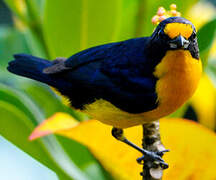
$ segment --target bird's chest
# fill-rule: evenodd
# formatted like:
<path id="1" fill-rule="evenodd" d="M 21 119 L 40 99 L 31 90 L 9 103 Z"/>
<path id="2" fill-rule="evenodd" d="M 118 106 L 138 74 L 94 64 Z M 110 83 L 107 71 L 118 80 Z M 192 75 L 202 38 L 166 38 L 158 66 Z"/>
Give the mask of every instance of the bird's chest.
<path id="1" fill-rule="evenodd" d="M 181 50 L 175 51 L 168 51 L 165 56 L 160 63 L 156 66 L 154 74 L 158 79 L 156 86 L 156 90 L 158 97 L 159 107 L 155 110 L 153 110 L 155 114 L 160 114 L 163 116 L 168 114 L 174 111 L 188 100 L 192 96 L 196 89 L 201 76 L 202 71 L 201 60 L 193 59 L 189 51 Z"/>

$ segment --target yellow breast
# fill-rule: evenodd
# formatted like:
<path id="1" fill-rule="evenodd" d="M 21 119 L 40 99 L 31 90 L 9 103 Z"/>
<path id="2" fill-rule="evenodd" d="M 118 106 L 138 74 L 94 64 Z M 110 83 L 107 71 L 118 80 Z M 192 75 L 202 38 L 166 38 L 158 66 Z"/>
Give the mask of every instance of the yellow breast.
<path id="1" fill-rule="evenodd" d="M 175 51 L 167 51 L 165 56 L 160 63 L 156 66 L 154 74 L 158 79 L 156 86 L 156 93 L 157 91 L 159 105 L 158 108 L 145 114 L 145 118 L 159 118 L 167 115 L 175 111 L 189 99 L 194 93 L 198 85 L 202 73 L 202 69 L 201 60 L 194 59 L 191 55 L 189 51 L 181 50 L 177 50 Z"/>
<path id="2" fill-rule="evenodd" d="M 94 118 L 104 123 L 120 128 L 125 128 L 141 124 L 152 121 L 167 115 L 173 112 L 182 105 L 192 96 L 196 89 L 202 72 L 201 60 L 193 59 L 189 51 L 181 50 L 177 50 L 175 51 L 168 51 L 160 63 L 156 66 L 154 74 L 158 79 L 156 86 L 156 90 L 158 97 L 158 102 L 159 104 L 157 108 L 151 111 L 146 112 L 138 114 L 131 114 L 123 111 L 119 109 L 110 103 L 104 100 L 100 99 L 91 104 L 85 106 L 84 112 L 90 115 Z"/>

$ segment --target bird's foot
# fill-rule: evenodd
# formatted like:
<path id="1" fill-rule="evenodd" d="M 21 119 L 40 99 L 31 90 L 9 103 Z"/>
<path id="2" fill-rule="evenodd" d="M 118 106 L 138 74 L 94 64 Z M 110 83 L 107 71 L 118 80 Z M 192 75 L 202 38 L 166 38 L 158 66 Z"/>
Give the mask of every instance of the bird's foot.
<path id="1" fill-rule="evenodd" d="M 124 141 L 125 139 L 123 131 L 123 129 L 115 128 L 113 128 L 111 134 L 112 132 L 112 136 L 116 138 L 117 140 Z"/>
<path id="2" fill-rule="evenodd" d="M 144 152 L 145 152 L 143 156 L 137 159 L 137 162 L 140 164 L 144 164 L 146 161 L 147 163 L 148 168 L 158 168 L 159 166 L 163 169 L 167 169 L 168 168 L 168 164 L 164 162 L 163 158 L 162 160 L 162 156 L 163 156 L 165 152 L 169 152 L 169 150 L 165 150 L 156 152 L 150 151 L 145 150 Z"/>
<path id="3" fill-rule="evenodd" d="M 149 169 L 151 168 L 155 168 L 153 169 L 160 167 L 162 169 L 166 169 L 168 168 L 168 164 L 163 161 L 162 157 L 166 151 L 167 152 L 170 150 L 166 150 L 155 152 L 146 150 L 139 147 L 131 142 L 125 137 L 122 129 L 117 128 L 113 128 L 112 130 L 112 134 L 116 139 L 121 141 L 127 144 L 135 149 L 139 151 L 144 155 L 136 160 L 139 164 L 143 164 L 147 165 Z"/>

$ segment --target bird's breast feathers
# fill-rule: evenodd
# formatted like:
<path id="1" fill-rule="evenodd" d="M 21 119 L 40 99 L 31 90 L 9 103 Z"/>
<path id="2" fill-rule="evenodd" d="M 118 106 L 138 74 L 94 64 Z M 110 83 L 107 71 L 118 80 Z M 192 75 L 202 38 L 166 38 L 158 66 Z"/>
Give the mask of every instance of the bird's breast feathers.
<path id="1" fill-rule="evenodd" d="M 182 105 L 192 96 L 196 89 L 202 73 L 202 69 L 201 60 L 198 60 L 192 57 L 189 51 L 181 50 L 177 50 L 173 51 L 167 51 L 165 56 L 160 63 L 156 66 L 154 74 L 158 79 L 156 86 L 156 90 L 158 97 L 159 106 L 156 109 L 146 113 L 146 117 L 148 116 L 153 117 L 155 116 L 156 118 L 167 115 L 173 112 Z"/>
<path id="2" fill-rule="evenodd" d="M 198 85 L 199 80 L 201 76 L 202 70 L 201 60 L 194 59 L 191 55 L 189 51 L 185 50 L 179 50 L 171 51 L 171 50 L 166 53 L 164 57 L 159 64 L 155 67 L 154 76 L 158 78 L 156 85 L 156 91 L 158 98 L 158 106 L 153 110 L 137 114 L 128 113 L 121 110 L 113 105 L 109 102 L 101 99 L 97 100 L 93 103 L 85 106 L 84 112 L 101 121 L 104 123 L 109 124 L 113 126 L 121 128 L 125 128 L 136 125 L 145 123 L 160 118 L 169 114 L 173 112 L 182 105 L 192 96 L 196 89 Z"/>

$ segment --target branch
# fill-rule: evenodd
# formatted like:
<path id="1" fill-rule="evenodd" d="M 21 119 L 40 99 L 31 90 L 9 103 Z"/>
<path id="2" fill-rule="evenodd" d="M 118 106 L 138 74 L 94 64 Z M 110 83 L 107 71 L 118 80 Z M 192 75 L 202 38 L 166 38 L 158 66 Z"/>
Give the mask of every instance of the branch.
<path id="1" fill-rule="evenodd" d="M 159 121 L 153 121 L 155 122 L 148 123 L 143 125 L 143 139 L 142 144 L 143 148 L 149 151 L 157 152 L 165 150 L 165 148 L 161 142 L 159 127 Z M 163 169 L 156 161 L 152 166 L 152 162 L 145 161 L 143 165 L 143 172 L 140 174 L 143 176 L 143 180 L 160 180 L 162 177 L 163 173 Z"/>

